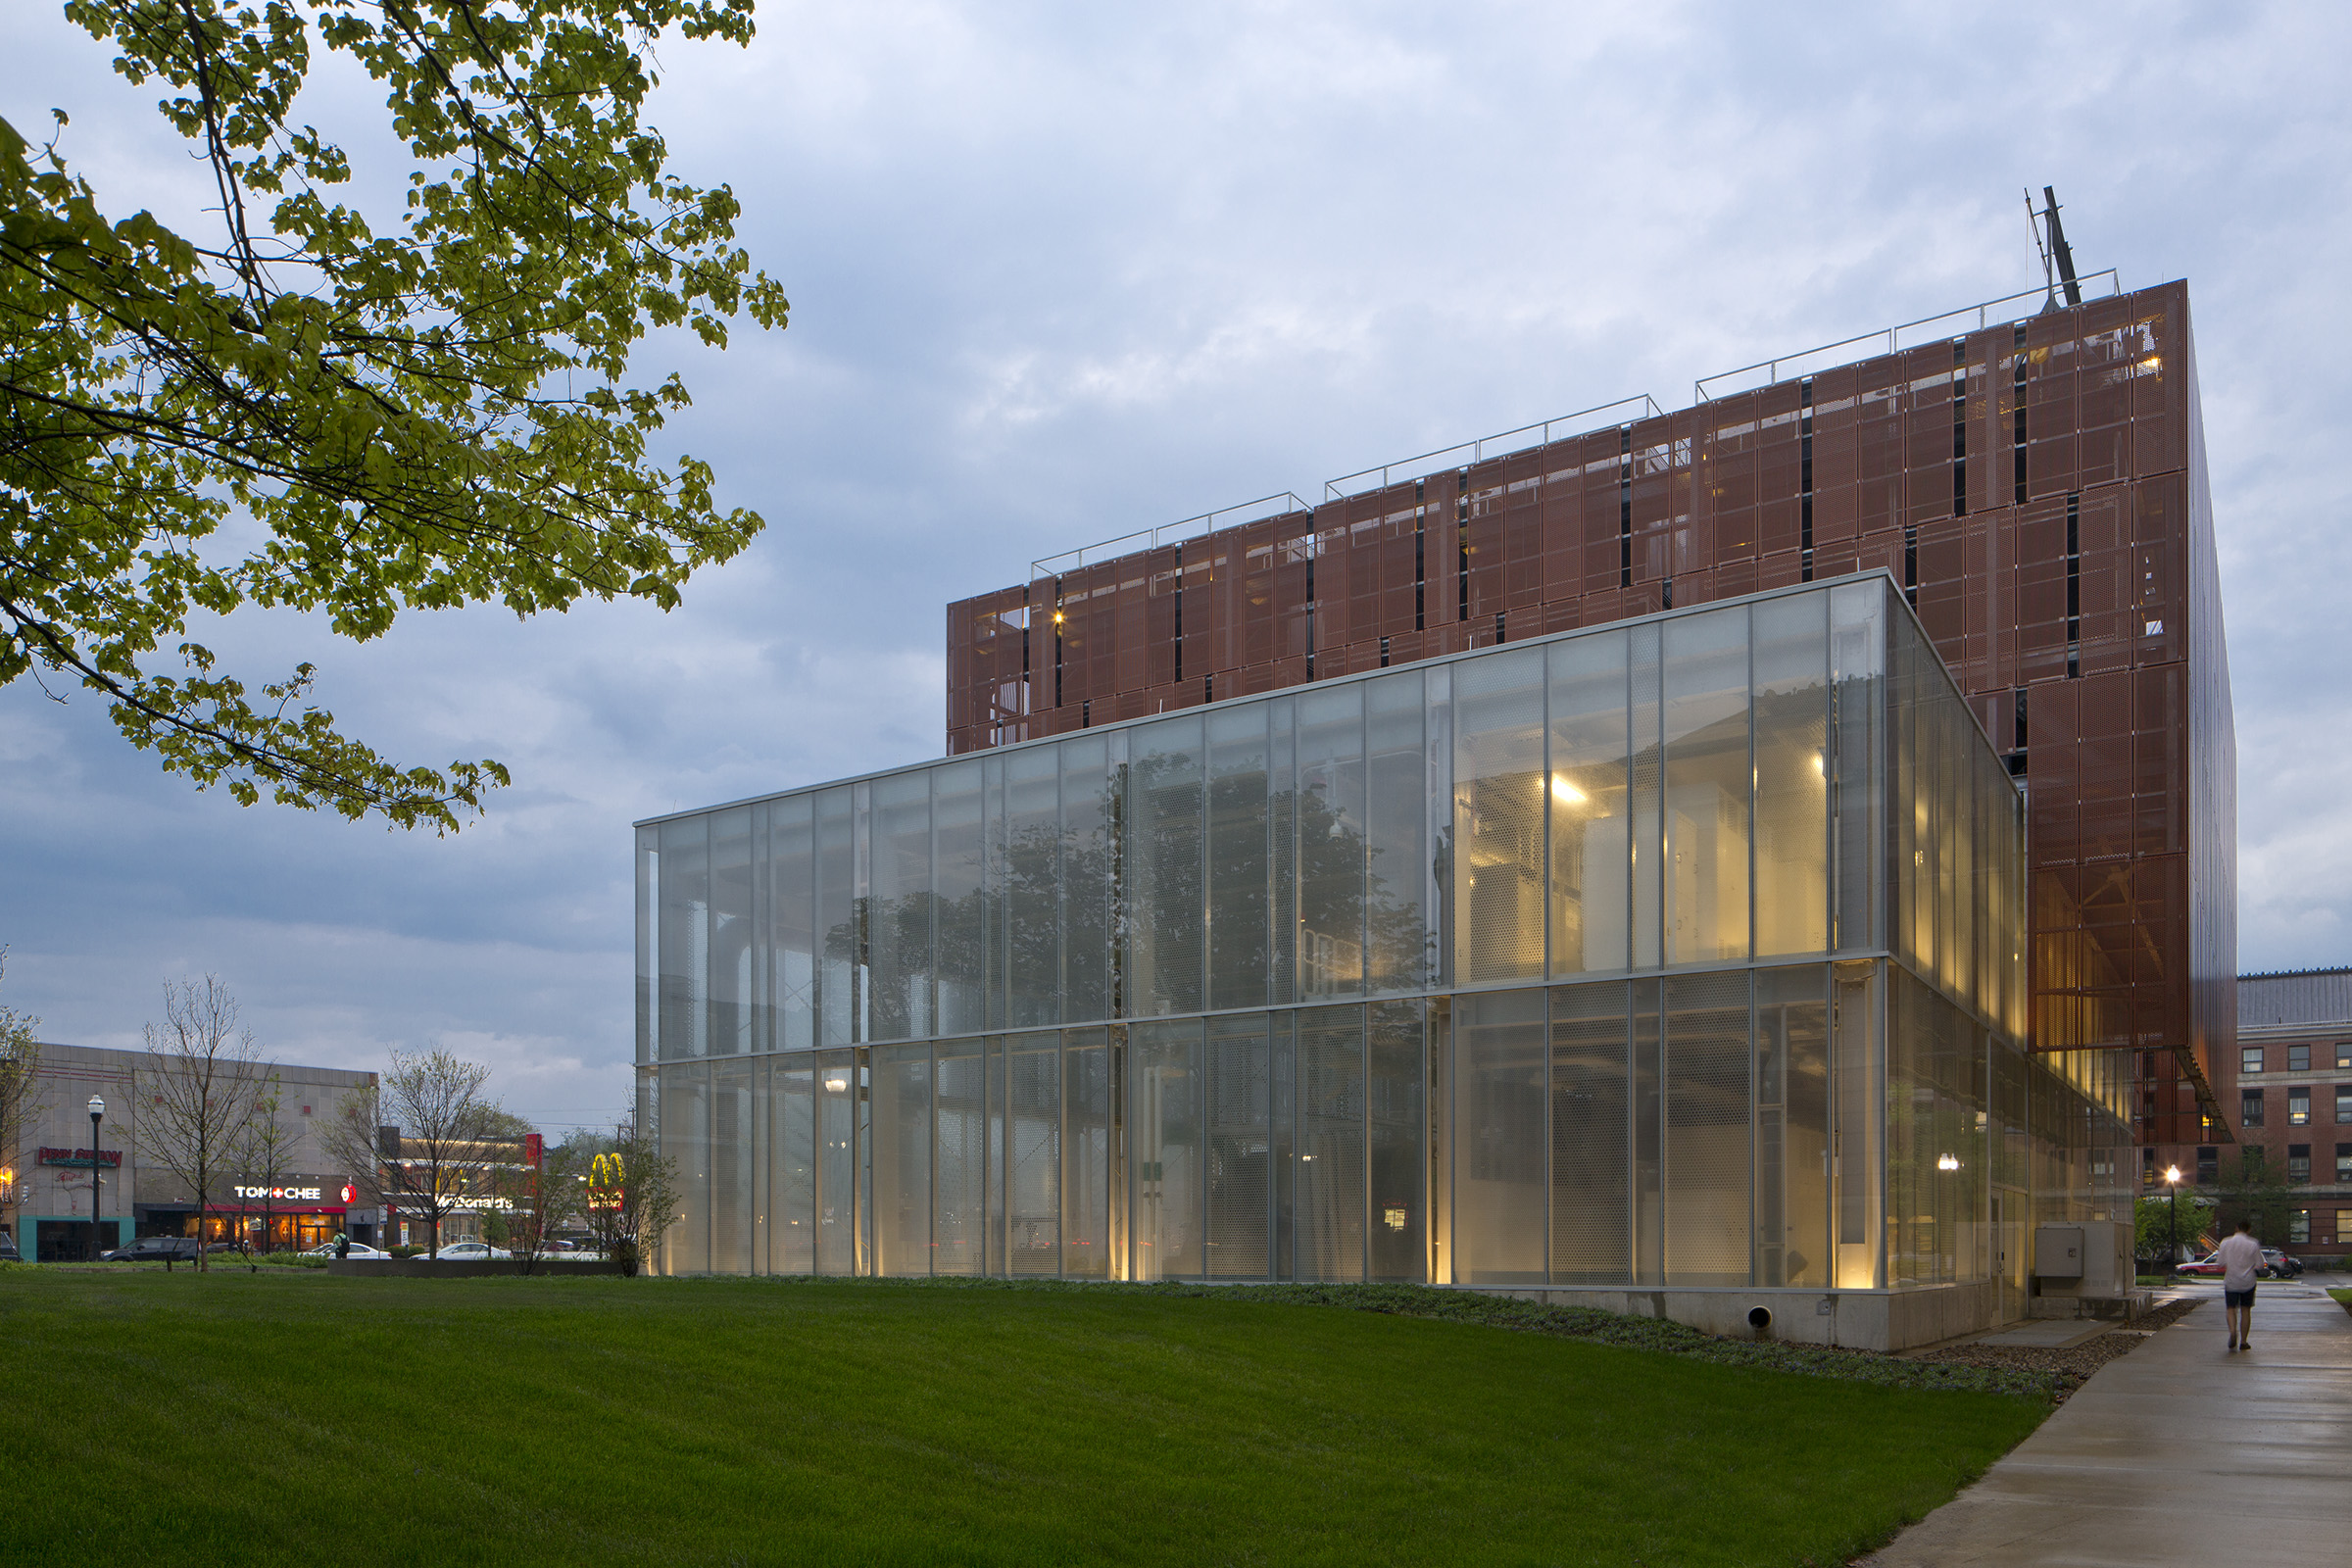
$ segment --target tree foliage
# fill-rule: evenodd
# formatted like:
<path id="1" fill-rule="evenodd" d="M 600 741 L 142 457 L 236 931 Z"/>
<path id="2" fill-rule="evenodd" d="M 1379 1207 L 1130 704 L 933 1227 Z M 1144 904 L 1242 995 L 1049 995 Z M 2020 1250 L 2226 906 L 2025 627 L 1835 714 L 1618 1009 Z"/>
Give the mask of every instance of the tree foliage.
<path id="1" fill-rule="evenodd" d="M 312 663 L 253 688 L 187 634 L 192 616 L 252 606 L 317 612 L 339 636 L 380 636 L 400 612 L 497 602 L 520 615 L 629 596 L 670 608 L 691 570 L 740 552 L 762 524 L 756 513 L 718 509 L 706 463 L 658 461 L 648 442 L 689 396 L 674 373 L 646 385 L 629 377 L 631 351 L 651 329 L 676 326 L 723 348 L 733 317 L 780 328 L 787 301 L 733 242 L 737 199 L 678 177 L 660 132 L 642 122 L 657 38 L 750 40 L 752 0 L 68 0 L 67 17 L 117 51 L 116 71 L 133 85 L 163 87 L 160 111 L 202 160 L 207 232 L 181 234 L 146 211 L 116 219 L 64 156 L 65 112 L 45 142 L 0 120 L 0 679 L 53 676 L 102 693 L 122 734 L 203 787 L 447 831 L 509 774 L 493 760 L 403 768 L 343 732 L 312 699 Z M 374 84 L 412 170 L 397 222 L 365 215 L 345 149 L 293 117 L 320 55 L 342 55 Z"/>
<path id="2" fill-rule="evenodd" d="M 34 1032 L 40 1020 L 0 1005 L 0 1214 L 15 1206 L 17 1173 L 12 1166 L 29 1129 L 47 1109 L 39 1101 L 41 1050 Z M 6 948 L 0 948 L 0 978 L 4 978 Z"/>
<path id="3" fill-rule="evenodd" d="M 398 1210 L 425 1222 L 429 1254 L 437 1259 L 444 1222 L 477 1196 L 492 1196 L 499 1171 L 518 1162 L 514 1142 L 506 1132 L 514 1119 L 484 1095 L 489 1069 L 437 1048 L 415 1055 L 393 1049 L 390 1069 L 372 1086 L 350 1092 L 338 1105 L 327 1135 L 329 1152 L 385 1203 L 387 1232 Z"/>
<path id="4" fill-rule="evenodd" d="M 2294 1197 L 2279 1168 L 2269 1159 L 2268 1152 L 2262 1145 L 2242 1144 L 2223 1171 L 2220 1186 L 2217 1228 L 2225 1236 L 2235 1229 L 2240 1219 L 2251 1219 L 2255 1237 L 2266 1246 L 2278 1247 L 2285 1245 Z"/>

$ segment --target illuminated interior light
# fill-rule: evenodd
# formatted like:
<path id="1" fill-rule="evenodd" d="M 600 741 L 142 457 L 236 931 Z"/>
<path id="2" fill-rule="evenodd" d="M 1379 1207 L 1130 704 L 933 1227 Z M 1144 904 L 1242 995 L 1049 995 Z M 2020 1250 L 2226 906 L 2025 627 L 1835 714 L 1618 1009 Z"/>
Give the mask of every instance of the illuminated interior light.
<path id="1" fill-rule="evenodd" d="M 1555 774 L 1551 778 L 1551 791 L 1555 799 L 1564 804 L 1573 806 L 1587 804 L 1589 797 L 1565 777 Z"/>
<path id="2" fill-rule="evenodd" d="M 1948 1152 L 1939 1155 L 1936 1164 L 1938 1170 L 1947 1172 L 1959 1170 L 1960 1162 L 1956 1156 Z"/>
<path id="3" fill-rule="evenodd" d="M 1821 754 L 1817 753 L 1812 756 L 1812 766 L 1817 776 L 1826 777 L 1826 770 L 1825 760 Z"/>

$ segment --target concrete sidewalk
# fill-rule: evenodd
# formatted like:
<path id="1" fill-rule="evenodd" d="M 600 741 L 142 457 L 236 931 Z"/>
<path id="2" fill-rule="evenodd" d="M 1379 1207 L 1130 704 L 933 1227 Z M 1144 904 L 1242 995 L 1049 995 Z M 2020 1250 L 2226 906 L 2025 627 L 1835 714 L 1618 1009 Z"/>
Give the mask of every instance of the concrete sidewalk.
<path id="1" fill-rule="evenodd" d="M 1970 1488 L 1864 1562 L 1872 1568 L 1940 1568 L 1998 1563 L 2002 1568 L 2209 1565 L 2239 1559 L 2343 1561 L 2352 1538 L 2352 1317 L 2317 1285 L 2294 1281 L 2259 1285 L 2249 1352 L 2229 1353 L 2220 1292 L 2136 1350 L 2101 1368 L 2044 1424 Z"/>

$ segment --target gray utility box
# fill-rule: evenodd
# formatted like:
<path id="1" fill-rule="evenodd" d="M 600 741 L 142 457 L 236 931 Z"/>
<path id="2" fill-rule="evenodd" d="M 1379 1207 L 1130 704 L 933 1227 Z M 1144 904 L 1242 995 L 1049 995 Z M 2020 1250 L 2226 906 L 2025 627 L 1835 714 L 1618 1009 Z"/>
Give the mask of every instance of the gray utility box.
<path id="1" fill-rule="evenodd" d="M 2036 1228 L 2033 1269 L 2040 1295 L 2111 1298 L 2129 1296 L 2135 1288 L 2135 1267 L 2132 1252 L 2132 1238 L 2127 1225 L 2112 1221 L 2083 1221 L 2069 1223 L 2043 1223 Z"/>

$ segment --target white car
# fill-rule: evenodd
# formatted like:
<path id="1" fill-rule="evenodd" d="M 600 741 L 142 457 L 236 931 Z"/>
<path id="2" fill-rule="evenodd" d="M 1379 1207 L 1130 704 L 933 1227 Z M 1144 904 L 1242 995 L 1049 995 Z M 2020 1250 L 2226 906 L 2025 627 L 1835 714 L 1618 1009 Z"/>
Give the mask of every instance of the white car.
<path id="1" fill-rule="evenodd" d="M 362 1244 L 350 1243 L 345 1256 L 352 1260 L 391 1260 L 391 1253 Z M 330 1243 L 308 1250 L 305 1255 L 335 1259 L 338 1255 L 335 1245 Z"/>
<path id="2" fill-rule="evenodd" d="M 491 1247 L 478 1241 L 463 1241 L 443 1246 L 440 1250 L 437 1260 L 448 1261 L 476 1261 L 510 1259 L 514 1255 L 508 1250 Z"/>

